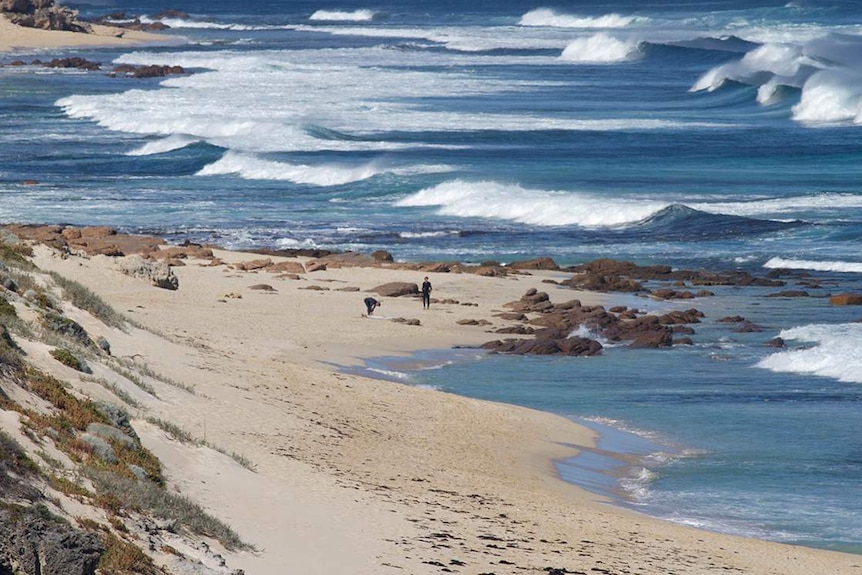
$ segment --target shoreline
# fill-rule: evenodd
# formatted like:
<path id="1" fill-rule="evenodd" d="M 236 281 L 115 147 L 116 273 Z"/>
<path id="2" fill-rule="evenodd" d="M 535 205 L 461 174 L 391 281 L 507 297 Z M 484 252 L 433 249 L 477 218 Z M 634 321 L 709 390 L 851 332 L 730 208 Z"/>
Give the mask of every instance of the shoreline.
<path id="1" fill-rule="evenodd" d="M 454 560 L 467 564 L 466 573 L 597 567 L 648 574 L 725 572 L 729 569 L 755 574 L 828 572 L 862 574 L 862 557 L 697 530 L 617 506 L 561 478 L 554 462 L 595 446 L 596 433 L 575 421 L 549 413 L 339 373 L 326 364 L 350 365 L 364 358 L 478 343 L 493 338 L 482 326 L 457 325 L 457 319 L 488 317 L 554 272 L 499 278 L 430 272 L 436 295 L 479 306 L 447 304 L 423 314 L 417 299 L 384 298 L 386 315 L 420 318 L 420 326 L 362 318 L 362 292 L 387 281 L 420 279 L 424 272 L 399 269 L 342 267 L 301 274 L 299 280 L 263 270 L 242 270 L 239 265 L 260 255 L 217 250 L 213 253 L 223 264 L 191 258 L 175 269 L 181 284 L 177 291 L 163 290 L 120 274 L 114 257 L 64 255 L 38 245 L 36 265 L 79 282 L 147 328 L 147 332 L 106 333 L 118 355 L 138 355 L 156 370 L 195 387 L 194 397 L 162 390 L 165 400 L 147 402 L 146 409 L 256 462 L 254 475 L 192 448 L 180 448 L 142 420 L 134 424 L 147 446 L 163 460 L 174 488 L 223 517 L 264 553 L 227 553 L 228 563 L 255 573 L 280 573 L 286 564 L 303 566 L 310 574 L 348 568 L 354 573 L 435 573 Z M 272 285 L 274 291 L 251 289 L 256 285 Z M 569 299 L 577 293 L 566 288 L 564 299 Z"/>
<path id="2" fill-rule="evenodd" d="M 36 29 L 19 26 L 12 23 L 4 16 L 0 14 L 0 55 L 30 54 L 89 48 L 136 47 L 146 45 L 177 45 L 185 43 L 185 39 L 181 37 L 94 24 L 92 26 L 94 33 L 90 34 L 65 31 Z"/>

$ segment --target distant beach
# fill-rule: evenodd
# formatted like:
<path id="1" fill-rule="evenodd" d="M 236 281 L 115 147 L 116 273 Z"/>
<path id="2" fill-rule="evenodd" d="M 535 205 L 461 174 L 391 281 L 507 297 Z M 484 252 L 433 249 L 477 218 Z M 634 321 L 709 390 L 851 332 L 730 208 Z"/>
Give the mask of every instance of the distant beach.
<path id="1" fill-rule="evenodd" d="M 0 15 L 0 52 L 46 52 L 64 49 L 74 49 L 104 47 L 137 46 L 149 44 L 164 44 L 173 45 L 183 42 L 178 38 L 154 33 L 99 25 L 93 25 L 93 34 L 63 31 L 35 29 L 16 25 Z"/>

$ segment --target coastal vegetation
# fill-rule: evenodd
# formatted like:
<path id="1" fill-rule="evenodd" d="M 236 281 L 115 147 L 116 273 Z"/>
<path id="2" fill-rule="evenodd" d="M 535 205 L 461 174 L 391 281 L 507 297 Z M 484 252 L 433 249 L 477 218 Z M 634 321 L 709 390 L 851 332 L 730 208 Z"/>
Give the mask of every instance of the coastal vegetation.
<path id="1" fill-rule="evenodd" d="M 226 549 L 251 549 L 230 527 L 169 486 L 158 458 L 139 440 L 127 408 L 146 410 L 126 387 L 132 384 L 157 399 L 155 385 L 164 383 L 193 393 L 192 387 L 159 375 L 143 362 L 110 356 L 110 345 L 103 336 L 93 337 L 64 311 L 75 309 L 89 314 L 104 329 L 128 329 L 124 318 L 89 289 L 56 273 L 44 273 L 31 263 L 31 247 L 6 234 L 0 241 L 0 408 L 15 414 L 20 426 L 0 425 L 0 516 L 7 521 L 0 531 L 0 548 L 9 560 L 16 561 L 12 538 L 26 525 L 43 524 L 44 530 L 28 530 L 32 546 L 52 534 L 65 533 L 68 548 L 52 572 L 85 573 L 95 567 L 103 573 L 161 574 L 171 572 L 156 564 L 148 548 L 164 528 L 183 538 L 216 540 Z M 50 365 L 31 352 L 44 344 L 52 347 L 46 355 L 82 375 L 66 381 L 50 374 Z M 165 542 L 159 551 L 175 562 L 196 562 Z M 115 400 L 95 400 L 80 386 L 95 383 Z M 65 499 L 77 501 L 77 509 L 90 509 L 85 516 L 70 516 Z M 111 377 L 92 377 L 91 363 L 101 365 L 100 373 L 112 373 Z M 139 518 L 152 518 L 151 527 L 141 532 Z M 243 457 L 231 454 L 240 463 Z"/>

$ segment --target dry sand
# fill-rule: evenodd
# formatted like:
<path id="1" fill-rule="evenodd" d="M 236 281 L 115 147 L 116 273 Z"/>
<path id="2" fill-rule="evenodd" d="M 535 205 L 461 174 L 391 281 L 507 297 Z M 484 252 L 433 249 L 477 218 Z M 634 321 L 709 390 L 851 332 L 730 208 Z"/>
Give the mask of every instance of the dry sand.
<path id="1" fill-rule="evenodd" d="M 94 34 L 89 34 L 61 31 L 53 31 L 30 28 L 15 25 L 0 14 L 0 52 L 41 52 L 55 50 L 62 48 L 74 48 L 118 46 L 131 46 L 143 44 L 174 44 L 184 41 L 179 38 L 170 36 L 98 25 L 92 25 Z"/>
<path id="2" fill-rule="evenodd" d="M 551 461 L 593 447 L 593 433 L 560 416 L 340 373 L 332 364 L 356 363 L 358 358 L 477 343 L 497 338 L 487 331 L 503 324 L 494 314 L 531 287 L 549 292 L 554 303 L 579 297 L 585 304 L 597 302 L 595 294 L 580 294 L 541 282 L 560 275 L 547 271 L 513 278 L 491 278 L 465 274 L 430 274 L 435 298 L 458 300 L 459 304 L 436 304 L 426 312 L 416 298 L 385 298 L 376 320 L 362 317 L 364 291 L 390 281 L 422 282 L 420 273 L 374 268 L 333 269 L 303 275 L 299 280 L 194 261 L 175 269 L 180 290 L 167 292 L 121 274 L 113 257 L 65 257 L 39 246 L 34 262 L 87 286 L 147 330 L 108 330 L 84 314 L 74 317 L 95 337 L 106 336 L 115 356 L 132 357 L 195 392 L 157 382 L 158 399 L 130 386 L 141 404 L 135 426 L 145 445 L 162 459 L 170 485 L 231 525 L 258 552 L 224 553 L 228 565 L 252 575 L 315 574 L 545 573 L 682 574 L 734 573 L 763 574 L 862 573 L 862 557 L 715 534 L 667 523 L 618 508 L 557 478 Z M 147 416 L 164 419 L 229 452 L 238 453 L 254 464 L 254 473 L 213 449 L 179 444 L 142 419 Z M 227 252 L 217 254 L 228 262 L 247 261 L 259 256 Z M 460 319 L 487 319 L 494 326 L 458 326 Z M 386 320 L 393 317 L 419 318 L 419 327 Z M 109 392 L 95 385 L 84 391 L 98 397 Z M 258 283 L 271 286 L 274 291 L 250 288 Z"/>

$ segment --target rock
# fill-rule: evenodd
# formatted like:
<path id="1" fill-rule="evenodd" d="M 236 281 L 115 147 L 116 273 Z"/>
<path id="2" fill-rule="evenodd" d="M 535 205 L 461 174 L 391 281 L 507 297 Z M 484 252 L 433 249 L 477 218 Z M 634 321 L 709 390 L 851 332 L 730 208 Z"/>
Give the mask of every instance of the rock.
<path id="1" fill-rule="evenodd" d="M 94 575 L 100 558 L 104 550 L 101 540 L 96 534 L 77 531 L 68 524 L 36 509 L 16 506 L 2 506 L 0 510 L 0 573 L 15 573 L 21 575 L 61 574 L 66 575 Z"/>
<path id="2" fill-rule="evenodd" d="M 421 325 L 420 319 L 397 317 L 390 320 L 397 323 L 402 323 L 408 325 L 417 326 Z"/>
<path id="3" fill-rule="evenodd" d="M 273 264 L 267 267 L 265 271 L 277 273 L 283 273 L 302 274 L 306 273 L 305 267 L 299 261 L 281 261 Z"/>
<path id="4" fill-rule="evenodd" d="M 491 325 L 493 324 L 487 320 L 483 319 L 478 320 L 474 319 L 463 319 L 456 322 L 459 325 L 484 326 Z"/>
<path id="5" fill-rule="evenodd" d="M 673 344 L 672 331 L 669 329 L 658 331 L 652 331 L 644 333 L 636 337 L 628 347 L 633 348 L 647 348 L 652 349 L 665 347 L 669 347 Z"/>
<path id="6" fill-rule="evenodd" d="M 277 290 L 272 286 L 268 284 L 255 284 L 248 287 L 248 289 L 252 290 L 268 292 L 277 292 Z"/>
<path id="7" fill-rule="evenodd" d="M 744 317 L 737 315 L 732 316 L 727 316 L 717 320 L 720 323 L 739 323 L 745 321 Z"/>
<path id="8" fill-rule="evenodd" d="M 512 262 L 508 267 L 512 269 L 519 270 L 559 270 L 560 268 L 552 258 L 548 257 L 541 257 L 529 260 Z"/>
<path id="9" fill-rule="evenodd" d="M 120 261 L 120 270 L 127 275 L 150 282 L 155 286 L 164 289 L 173 290 L 177 290 L 179 286 L 179 280 L 173 273 L 169 265 L 161 261 L 147 260 L 139 256 L 130 256 Z"/>
<path id="10" fill-rule="evenodd" d="M 78 11 L 57 4 L 54 0 L 0 0 L 0 13 L 6 13 L 13 23 L 21 26 L 49 30 L 58 30 L 85 33 L 92 33 L 92 29 L 88 23 L 78 20 Z"/>
<path id="11" fill-rule="evenodd" d="M 783 348 L 785 347 L 785 341 L 780 337 L 776 337 L 768 341 L 764 344 L 768 347 Z"/>
<path id="12" fill-rule="evenodd" d="M 762 327 L 749 321 L 744 321 L 736 328 L 733 331 L 737 333 L 758 333 L 763 331 Z"/>
<path id="13" fill-rule="evenodd" d="M 43 64 L 43 67 L 52 68 L 61 68 L 65 69 L 72 68 L 90 71 L 97 71 L 101 69 L 100 64 L 78 57 L 71 57 L 69 58 L 56 58 Z"/>
<path id="14" fill-rule="evenodd" d="M 251 271 L 260 270 L 268 267 L 273 265 L 272 259 L 258 259 L 234 264 L 235 268 L 242 271 Z"/>
<path id="15" fill-rule="evenodd" d="M 789 298 L 806 297 L 810 297 L 810 295 L 807 291 L 801 290 L 786 290 L 766 295 L 766 297 L 775 298 Z"/>
<path id="16" fill-rule="evenodd" d="M 862 305 L 862 294 L 846 293 L 831 295 L 828 302 L 832 305 L 846 306 L 851 305 Z"/>
<path id="17" fill-rule="evenodd" d="M 371 256 L 375 261 L 382 262 L 393 262 L 394 260 L 392 254 L 387 251 L 383 250 L 377 250 L 372 253 Z"/>
<path id="18" fill-rule="evenodd" d="M 414 295 L 419 293 L 419 289 L 417 283 L 401 282 L 390 282 L 373 288 L 367 291 L 375 293 L 383 297 L 399 297 L 407 295 Z"/>
<path id="19" fill-rule="evenodd" d="M 319 261 L 312 261 L 307 263 L 305 267 L 307 272 L 311 273 L 319 271 L 326 271 L 328 266 L 324 263 Z"/>

